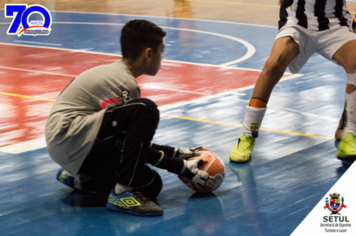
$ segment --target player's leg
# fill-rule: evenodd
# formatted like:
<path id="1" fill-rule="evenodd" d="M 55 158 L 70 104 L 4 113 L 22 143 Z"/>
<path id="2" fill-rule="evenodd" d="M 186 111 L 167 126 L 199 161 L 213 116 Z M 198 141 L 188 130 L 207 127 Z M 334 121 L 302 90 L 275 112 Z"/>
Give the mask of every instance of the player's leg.
<path id="1" fill-rule="evenodd" d="M 161 190 L 162 182 L 158 174 L 150 169 L 146 164 L 148 163 L 159 168 L 162 168 L 175 174 L 180 174 L 190 179 L 194 178 L 194 181 L 198 181 L 203 177 L 208 178 L 207 173 L 200 171 L 196 173 L 190 171 L 194 166 L 188 165 L 186 161 L 179 158 L 169 157 L 174 153 L 169 153 L 165 154 L 164 151 L 169 151 L 161 146 L 164 150 L 158 151 L 151 147 L 151 141 L 157 128 L 159 120 L 159 112 L 156 105 L 151 101 L 147 99 L 136 99 L 129 102 L 123 106 L 110 109 L 105 113 L 102 128 L 99 132 L 97 139 L 99 144 L 115 138 L 117 147 L 121 150 L 120 155 L 117 155 L 119 162 L 116 169 L 117 183 L 114 189 L 110 194 L 107 206 L 110 210 L 132 214 L 146 216 L 163 215 L 163 210 L 151 201 L 144 193 L 148 194 L 150 198 L 155 198 Z"/>
<path id="2" fill-rule="evenodd" d="M 347 123 L 347 113 L 346 108 L 345 106 L 342 114 L 342 117 L 340 118 L 338 126 L 336 131 L 335 132 L 335 139 L 336 141 L 340 141 L 343 135 L 344 129 Z"/>
<path id="3" fill-rule="evenodd" d="M 265 113 L 270 95 L 274 87 L 283 75 L 287 67 L 293 59 L 297 57 L 299 53 L 299 47 L 292 37 L 284 37 L 276 39 L 274 43 L 271 53 L 256 83 L 252 97 L 247 107 L 243 124 L 243 134 L 229 156 L 231 161 L 241 163 L 249 161 L 255 144 L 255 138 L 257 138 L 259 129 Z"/>
<path id="4" fill-rule="evenodd" d="M 347 119 L 346 103 L 345 102 L 345 107 L 341 118 L 339 122 L 339 124 L 335 133 L 335 139 L 338 141 L 340 141 L 342 137 L 344 132 L 343 132 L 346 125 Z M 355 33 L 356 33 L 356 19 L 355 17 L 352 23 L 352 28 Z"/>
<path id="5" fill-rule="evenodd" d="M 156 106 L 153 102 L 146 99 L 133 100 L 124 106 L 113 107 L 106 110 L 95 143 L 82 164 L 78 176 L 71 176 L 66 171 L 60 170 L 57 179 L 65 184 L 74 188 L 99 193 L 110 193 L 117 181 L 116 178 L 128 185 L 128 180 L 130 173 L 126 174 L 126 172 L 130 172 L 136 162 L 136 157 L 140 157 L 143 161 L 146 157 L 147 150 L 158 124 L 159 114 Z M 147 176 L 143 178 L 139 176 L 144 171 L 138 171 L 137 179 L 147 180 L 147 183 L 134 183 L 134 186 L 145 185 L 154 177 L 150 169 Z M 90 181 L 81 181 L 80 176 L 86 176 L 91 177 Z M 141 140 L 143 142 L 142 155 L 136 153 L 140 151 Z M 140 162 L 139 168 L 143 168 Z M 124 163 L 123 159 L 128 159 Z M 120 172 L 116 171 L 120 168 Z M 142 137 L 145 135 L 149 137 Z"/>
<path id="6" fill-rule="evenodd" d="M 272 48 L 271 54 L 265 63 L 264 67 L 256 83 L 252 96 L 260 99 L 266 102 L 268 102 L 271 93 L 274 87 L 281 78 L 290 62 L 299 54 L 299 47 L 297 43 L 290 37 L 284 37 L 276 40 Z"/>
<path id="7" fill-rule="evenodd" d="M 347 79 L 346 94 L 345 98 L 347 114 L 347 123 L 345 128 L 344 133 L 338 148 L 337 155 L 340 160 L 352 162 L 356 160 L 356 144 L 355 140 L 356 134 L 356 40 L 351 40 L 338 49 L 334 55 L 333 58 L 336 62 L 344 68 L 347 74 Z"/>
<path id="8" fill-rule="evenodd" d="M 105 192 L 110 195 L 107 205 L 110 210 L 145 216 L 149 216 L 162 215 L 164 211 L 148 197 L 154 198 L 159 194 L 162 186 L 162 181 L 158 174 L 146 165 L 147 150 L 148 150 L 159 121 L 159 112 L 156 105 L 151 101 L 147 99 L 135 99 L 122 106 L 111 107 L 106 110 L 95 143 L 83 163 L 78 174 L 84 174 L 92 177 L 91 186 L 85 186 L 87 188 Z M 158 153 L 157 159 L 161 157 L 161 153 Z M 143 192 L 149 193 L 149 197 L 144 194 Z"/>
<path id="9" fill-rule="evenodd" d="M 57 179 L 61 182 L 71 187 L 97 193 L 109 194 L 117 182 L 130 186 L 130 180 L 132 180 L 131 186 L 138 187 L 144 186 L 147 190 L 149 183 L 154 183 L 154 179 L 161 183 L 160 178 L 155 177 L 155 173 L 145 165 L 149 146 L 158 124 L 159 118 L 159 113 L 155 104 L 151 101 L 147 99 L 136 99 L 129 102 L 124 106 L 120 106 L 111 108 L 106 111 L 95 143 L 82 165 L 77 176 L 73 176 L 63 169 L 58 172 Z M 136 165 L 138 169 L 134 179 L 130 179 Z M 161 153 L 157 151 L 151 155 L 156 155 L 157 160 L 161 157 Z M 159 192 L 151 195 L 150 196 L 157 196 Z"/>
<path id="10" fill-rule="evenodd" d="M 175 153 L 179 154 L 178 158 L 174 158 L 167 155 L 175 156 L 172 148 L 160 146 L 158 147 L 164 149 L 159 151 L 151 147 L 151 142 L 159 121 L 159 112 L 156 105 L 151 101 L 147 99 L 135 99 L 122 106 L 113 107 L 106 110 L 103 119 L 96 141 L 81 167 L 79 173 L 91 176 L 99 183 L 101 187 L 110 188 L 116 180 L 115 188 L 111 191 L 107 205 L 108 209 L 119 212 L 123 212 L 136 215 L 147 216 L 163 215 L 163 210 L 150 200 L 159 194 L 162 186 L 162 181 L 158 174 L 147 166 L 146 162 L 170 172 L 181 175 L 196 182 L 200 182 L 208 178 L 208 174 L 203 171 L 196 171 L 198 162 L 190 163 L 180 158 L 181 154 L 188 155 L 193 155 L 195 149 L 191 150 L 178 149 Z M 165 154 L 163 150 L 171 153 Z"/>
<path id="11" fill-rule="evenodd" d="M 122 140 L 126 140 L 119 135 L 118 135 L 105 141 L 99 143 L 93 148 L 80 169 L 80 174 L 89 173 L 89 175 L 94 176 L 90 182 L 83 186 L 84 190 L 92 189 L 96 192 L 105 193 L 109 196 L 107 205 L 108 209 L 120 212 L 124 212 L 137 215 L 153 216 L 162 214 L 163 210 L 151 201 L 158 196 L 162 188 L 162 180 L 158 173 L 147 166 L 143 164 L 139 166 L 139 172 L 141 173 L 140 182 L 136 181 L 137 186 L 129 188 L 127 183 L 121 184 L 117 184 L 121 177 L 119 177 L 121 168 L 126 164 L 126 168 L 130 168 L 129 164 L 120 162 L 122 155 Z M 131 166 L 132 172 L 134 172 L 134 167 Z M 135 160 L 134 156 L 131 160 Z M 139 158 L 141 156 L 135 155 Z"/>

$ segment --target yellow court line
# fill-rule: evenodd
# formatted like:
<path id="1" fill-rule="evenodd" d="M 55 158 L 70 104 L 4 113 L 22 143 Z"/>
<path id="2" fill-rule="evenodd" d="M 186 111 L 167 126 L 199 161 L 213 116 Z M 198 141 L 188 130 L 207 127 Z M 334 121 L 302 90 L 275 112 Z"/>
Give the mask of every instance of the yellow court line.
<path id="1" fill-rule="evenodd" d="M 220 125 L 236 127 L 240 128 L 244 127 L 240 124 L 232 124 L 221 122 L 199 119 L 188 117 L 165 114 L 161 113 L 161 115 L 169 117 L 182 119 L 187 120 L 196 121 L 206 123 L 216 124 Z M 264 128 L 260 128 L 260 130 L 265 131 L 287 134 L 292 135 L 309 137 L 314 138 L 325 139 L 330 140 L 334 140 L 334 139 L 327 137 L 320 136 L 300 133 L 285 131 L 269 129 Z M 38 100 L 49 101 L 53 102 L 56 100 L 54 99 L 42 98 L 24 95 L 1 92 L 0 93 L 0 94 L 25 98 L 33 99 Z"/>
<path id="2" fill-rule="evenodd" d="M 279 8 L 280 6 L 278 4 L 274 5 L 262 4 L 258 4 L 242 3 L 231 2 L 219 1 L 215 1 L 199 0 L 190 0 L 190 2 L 200 2 L 213 3 L 224 4 L 241 5 L 257 7 L 275 7 Z"/>
<path id="3" fill-rule="evenodd" d="M 189 117 L 179 116 L 167 114 L 160 114 L 169 117 L 177 118 L 182 119 L 195 121 L 207 123 L 216 124 L 227 126 L 237 127 L 242 128 L 243 126 L 244 125 L 238 124 L 232 124 L 220 122 L 213 121 L 201 119 L 198 119 Z M 285 131 L 269 129 L 264 128 L 260 128 L 260 130 L 278 133 L 288 134 L 290 135 L 303 136 L 308 137 L 321 139 L 334 140 L 333 138 L 326 137 L 322 136 L 300 133 Z"/>
<path id="4" fill-rule="evenodd" d="M 25 98 L 28 98 L 37 100 L 41 100 L 54 102 L 56 100 L 54 99 L 43 98 L 30 96 L 18 94 L 14 94 L 10 93 L 0 92 L 0 94 L 4 95 L 13 96 Z"/>

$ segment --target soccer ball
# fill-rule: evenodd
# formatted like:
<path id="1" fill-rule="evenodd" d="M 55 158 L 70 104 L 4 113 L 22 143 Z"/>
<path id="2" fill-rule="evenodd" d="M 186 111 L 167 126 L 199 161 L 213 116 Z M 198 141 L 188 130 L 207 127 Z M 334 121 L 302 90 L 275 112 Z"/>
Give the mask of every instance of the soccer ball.
<path id="1" fill-rule="evenodd" d="M 203 149 L 200 152 L 200 156 L 193 157 L 187 160 L 188 161 L 198 159 L 202 159 L 204 162 L 199 167 L 200 170 L 206 171 L 209 175 L 209 177 L 203 186 L 197 184 L 191 181 L 184 177 L 180 176 L 179 175 L 179 179 L 189 187 L 198 192 L 202 193 L 206 193 L 211 192 L 217 189 L 222 183 L 224 179 L 225 175 L 225 166 L 221 158 L 217 155 L 211 151 L 207 149 Z"/>

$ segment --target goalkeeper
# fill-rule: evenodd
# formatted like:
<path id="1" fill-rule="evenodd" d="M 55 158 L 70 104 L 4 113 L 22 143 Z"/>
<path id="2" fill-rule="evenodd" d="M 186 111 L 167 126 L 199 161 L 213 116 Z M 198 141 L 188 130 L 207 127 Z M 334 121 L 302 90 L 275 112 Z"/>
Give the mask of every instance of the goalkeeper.
<path id="1" fill-rule="evenodd" d="M 154 166 L 165 169 L 172 173 L 186 177 L 192 181 L 203 185 L 208 177 L 207 173 L 198 169 L 201 160 L 189 161 L 183 160 L 195 155 L 194 151 L 200 149 L 177 149 L 167 146 L 162 146 L 151 143 L 159 122 L 159 112 L 155 103 L 148 99 L 140 98 L 140 89 L 135 79 L 143 74 L 154 76 L 159 70 L 163 56 L 165 32 L 154 24 L 144 20 L 134 20 L 127 23 L 123 28 L 121 34 L 121 46 L 123 58 L 111 64 L 99 66 L 88 70 L 80 74 L 64 89 L 55 102 L 46 123 L 46 138 L 48 151 L 52 159 L 63 168 L 57 173 L 57 179 L 68 186 L 92 192 L 109 194 L 107 206 L 109 210 L 144 216 L 155 216 L 163 214 L 163 210 L 151 200 L 157 197 L 162 187 L 162 181 L 158 173 L 149 167 L 148 163 Z"/>

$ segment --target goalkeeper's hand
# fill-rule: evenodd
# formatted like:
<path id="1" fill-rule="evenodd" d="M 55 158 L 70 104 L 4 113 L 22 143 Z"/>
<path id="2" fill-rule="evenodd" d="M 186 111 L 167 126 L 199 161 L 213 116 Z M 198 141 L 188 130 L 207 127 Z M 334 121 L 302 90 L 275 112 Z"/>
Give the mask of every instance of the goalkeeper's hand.
<path id="1" fill-rule="evenodd" d="M 175 152 L 174 157 L 177 158 L 186 160 L 190 158 L 195 156 L 199 156 L 200 155 L 199 152 L 200 151 L 203 149 L 201 146 L 196 146 L 198 147 L 188 148 L 179 148 L 175 150 Z"/>
<path id="2" fill-rule="evenodd" d="M 192 160 L 188 161 L 184 160 L 184 166 L 180 175 L 186 178 L 191 182 L 194 182 L 195 184 L 204 185 L 209 176 L 209 174 L 208 173 L 204 171 L 199 169 L 199 164 L 200 166 L 203 162 L 203 160 L 201 159 L 194 159 L 196 160 Z"/>

